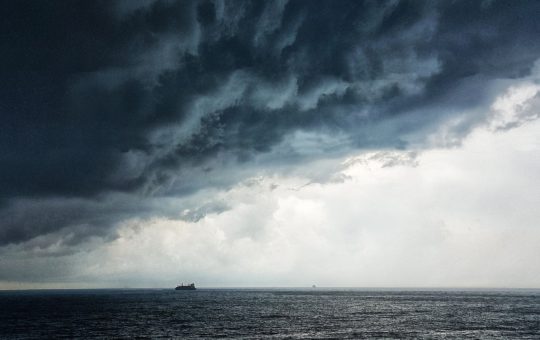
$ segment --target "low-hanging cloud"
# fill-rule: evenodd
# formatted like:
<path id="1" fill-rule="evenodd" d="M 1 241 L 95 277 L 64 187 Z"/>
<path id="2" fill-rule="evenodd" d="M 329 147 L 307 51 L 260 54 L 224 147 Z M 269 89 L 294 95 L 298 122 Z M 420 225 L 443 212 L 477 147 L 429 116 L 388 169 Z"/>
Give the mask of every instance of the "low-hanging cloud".
<path id="1" fill-rule="evenodd" d="M 1 24 L 3 32 L 0 79 L 0 113 L 3 121 L 0 143 L 0 245 L 24 242 L 42 235 L 70 235 L 72 244 L 91 236 L 111 236 L 111 227 L 126 219 L 156 215 L 197 221 L 207 211 L 227 210 L 227 204 L 181 202 L 179 206 L 161 206 L 160 198 L 183 197 L 214 188 L 227 188 L 259 170 L 284 167 L 364 149 L 408 149 L 412 143 L 429 147 L 429 137 L 445 123 L 492 100 L 491 85 L 495 80 L 527 77 L 540 53 L 540 45 L 535 43 L 540 33 L 540 3 L 532 0 L 511 5 L 507 2 L 335 1 L 210 1 L 130 1 L 113 3 L 104 1 L 11 2 L 3 9 L 9 14 Z M 458 140 L 490 116 L 469 115 L 453 131 Z M 534 115 L 523 113 L 524 120 Z"/>

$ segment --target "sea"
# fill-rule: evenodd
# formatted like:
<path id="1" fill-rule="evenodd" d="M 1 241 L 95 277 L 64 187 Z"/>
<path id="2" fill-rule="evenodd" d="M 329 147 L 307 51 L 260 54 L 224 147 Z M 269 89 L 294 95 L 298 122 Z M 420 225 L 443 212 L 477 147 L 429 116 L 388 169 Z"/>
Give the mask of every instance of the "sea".
<path id="1" fill-rule="evenodd" d="M 172 289 L 65 290 L 0 291 L 0 339 L 76 338 L 153 338 L 201 339 L 220 338 L 251 339 L 512 339 L 540 339 L 540 290 L 499 290 L 335 289 L 311 288 L 307 289 L 199 289 L 195 291 L 176 291 Z"/>

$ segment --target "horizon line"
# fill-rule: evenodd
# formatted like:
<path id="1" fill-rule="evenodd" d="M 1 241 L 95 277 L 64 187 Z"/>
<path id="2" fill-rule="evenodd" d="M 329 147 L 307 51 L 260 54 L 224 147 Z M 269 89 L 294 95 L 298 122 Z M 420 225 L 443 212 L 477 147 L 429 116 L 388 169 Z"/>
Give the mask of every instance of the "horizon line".
<path id="1" fill-rule="evenodd" d="M 246 290 L 255 289 L 253 290 L 270 289 L 304 289 L 315 290 L 319 289 L 326 290 L 342 290 L 346 289 L 367 290 L 377 290 L 381 291 L 388 290 L 431 290 L 429 291 L 438 290 L 540 290 L 540 287 L 501 287 L 471 286 L 320 286 L 316 285 L 315 287 L 311 286 L 197 286 L 197 289 L 208 290 L 225 290 L 229 289 Z M 102 287 L 86 288 L 83 287 L 79 288 L 0 288 L 0 292 L 19 291 L 65 291 L 88 290 L 174 290 L 174 287 Z"/>

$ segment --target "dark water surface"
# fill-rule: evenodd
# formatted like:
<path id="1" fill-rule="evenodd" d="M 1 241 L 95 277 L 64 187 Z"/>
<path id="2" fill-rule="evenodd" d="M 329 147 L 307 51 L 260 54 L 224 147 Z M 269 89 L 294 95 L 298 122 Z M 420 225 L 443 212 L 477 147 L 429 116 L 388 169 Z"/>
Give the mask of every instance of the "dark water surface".
<path id="1" fill-rule="evenodd" d="M 196 291 L 154 290 L 84 290 L 0 292 L 0 338 L 75 338 L 96 337 L 105 338 L 158 337 L 197 338 L 404 338 L 509 338 L 540 339 L 540 290 L 473 291 L 355 290 L 318 289 L 286 289 L 250 290 L 200 289 Z"/>

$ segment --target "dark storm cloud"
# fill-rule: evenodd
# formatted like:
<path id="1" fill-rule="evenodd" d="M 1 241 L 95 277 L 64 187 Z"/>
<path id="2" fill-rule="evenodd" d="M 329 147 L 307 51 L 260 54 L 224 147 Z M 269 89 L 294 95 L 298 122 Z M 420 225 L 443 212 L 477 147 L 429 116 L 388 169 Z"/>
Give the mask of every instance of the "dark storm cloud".
<path id="1" fill-rule="evenodd" d="M 120 1 L 10 1 L 2 4 L 0 71 L 0 112 L 2 119 L 0 143 L 0 244 L 18 242 L 68 228 L 78 235 L 106 234 L 110 226 L 131 216 L 161 214 L 160 208 L 146 202 L 159 195 L 185 195 L 210 186 L 225 186 L 239 180 L 234 167 L 249 168 L 259 155 L 270 155 L 268 163 L 291 162 L 341 151 L 366 147 L 406 148 L 410 139 L 419 140 L 455 112 L 477 106 L 485 100 L 491 79 L 525 76 L 540 53 L 537 37 L 540 33 L 540 3 L 536 1 L 511 2 L 331 1 Z M 314 135 L 340 137 L 330 145 L 297 139 L 299 131 Z M 463 136 L 483 117 L 470 117 L 458 130 Z M 127 199 L 110 203 L 106 197 L 120 193 Z M 207 210 L 201 209 L 186 218 L 198 218 Z M 300 147 L 283 148 L 289 143 Z"/>

